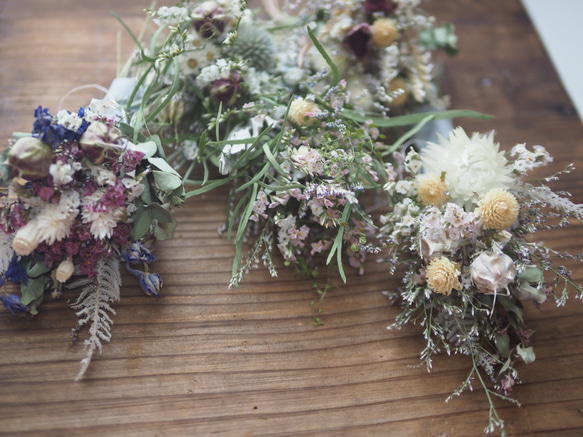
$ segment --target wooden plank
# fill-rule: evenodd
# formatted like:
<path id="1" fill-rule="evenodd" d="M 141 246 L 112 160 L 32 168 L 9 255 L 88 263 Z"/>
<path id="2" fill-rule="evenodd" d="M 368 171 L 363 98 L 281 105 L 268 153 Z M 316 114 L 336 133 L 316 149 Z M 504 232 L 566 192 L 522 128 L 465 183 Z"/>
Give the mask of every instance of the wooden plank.
<path id="1" fill-rule="evenodd" d="M 178 239 L 160 244 L 153 268 L 165 277 L 164 298 L 157 300 L 144 296 L 130 276 L 126 274 L 113 330 L 113 342 L 104 348 L 104 356 L 96 358 L 83 383 L 73 383 L 83 351 L 80 345 L 69 346 L 69 333 L 76 320 L 65 299 L 45 303 L 38 318 L 19 320 L 0 310 L 0 436 L 141 435 L 347 435 L 479 436 L 487 423 L 488 405 L 480 389 L 445 404 L 444 399 L 464 380 L 470 364 L 466 357 L 437 357 L 432 373 L 412 367 L 424 345 L 418 325 L 396 332 L 385 330 L 398 313 L 379 292 L 399 286 L 399 279 L 390 277 L 384 266 L 370 263 L 364 277 L 349 273 L 349 286 L 341 286 L 337 274 L 329 276 L 335 286 L 322 305 L 325 325 L 314 329 L 310 303 L 317 299 L 312 280 L 297 278 L 292 269 L 281 268 L 277 280 L 259 269 L 238 289 L 227 289 L 234 247 L 216 232 L 226 205 L 226 191 L 192 200 L 178 212 Z M 505 149 L 518 142 L 545 145 L 555 158 L 552 171 L 583 160 L 583 129 L 518 0 L 473 1 L 469 0 L 427 1 L 425 9 L 440 19 L 455 22 L 460 38 L 460 55 L 445 60 L 444 90 L 452 96 L 453 106 L 492 113 L 498 118 L 492 121 L 458 120 L 469 130 L 495 130 Z M 33 111 L 39 104 L 57 110 L 61 96 L 76 87 L 94 82 L 106 87 L 116 73 L 116 32 L 122 28 L 107 12 L 114 9 L 138 33 L 148 1 L 14 0 L 0 2 L 0 134 L 6 139 L 13 130 L 29 130 Z M 538 360 L 520 368 L 523 381 L 514 391 L 523 408 L 497 403 L 512 436 L 574 436 L 583 433 L 583 331 L 581 302 L 572 301 L 560 310 L 550 304 L 526 309 L 526 318 L 536 332 L 532 339 Z M 549 235 L 549 243 L 560 250 L 580 251 L 581 225 Z M 575 203 L 583 203 L 583 176 L 572 172 L 553 186 L 573 192 Z M 67 98 L 67 108 L 83 105 L 98 91 L 86 90 Z M 124 56 L 131 50 L 130 38 L 122 34 Z M 573 266 L 575 280 L 583 281 L 583 269 Z"/>

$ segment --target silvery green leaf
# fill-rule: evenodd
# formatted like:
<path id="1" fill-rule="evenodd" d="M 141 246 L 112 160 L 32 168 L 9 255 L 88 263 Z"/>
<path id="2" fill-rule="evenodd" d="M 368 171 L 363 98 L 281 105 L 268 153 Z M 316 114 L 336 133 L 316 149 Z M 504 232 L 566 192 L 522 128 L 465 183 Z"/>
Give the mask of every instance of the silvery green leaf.
<path id="1" fill-rule="evenodd" d="M 517 351 L 518 355 L 522 358 L 525 363 L 525 364 L 529 364 L 535 361 L 535 354 L 533 348 L 533 347 L 522 348 L 519 344 L 519 346 L 517 346 Z"/>

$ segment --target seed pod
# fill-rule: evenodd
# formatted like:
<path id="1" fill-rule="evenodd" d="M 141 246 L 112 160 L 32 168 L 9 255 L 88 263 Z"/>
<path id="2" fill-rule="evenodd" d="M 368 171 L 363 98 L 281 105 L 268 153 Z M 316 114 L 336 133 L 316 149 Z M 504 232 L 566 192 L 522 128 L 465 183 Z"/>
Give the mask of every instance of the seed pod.
<path id="1" fill-rule="evenodd" d="M 23 137 L 16 141 L 12 146 L 8 154 L 8 160 L 11 167 L 17 174 L 18 176 L 28 180 L 40 179 L 48 176 L 53 154 L 51 147 L 38 139 L 33 137 Z"/>

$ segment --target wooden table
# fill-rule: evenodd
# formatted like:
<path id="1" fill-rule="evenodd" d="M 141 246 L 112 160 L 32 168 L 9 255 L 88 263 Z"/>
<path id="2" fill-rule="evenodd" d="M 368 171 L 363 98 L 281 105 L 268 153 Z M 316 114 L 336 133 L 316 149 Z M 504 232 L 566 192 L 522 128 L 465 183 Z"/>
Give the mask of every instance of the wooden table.
<path id="1" fill-rule="evenodd" d="M 431 373 L 413 367 L 424 344 L 418 325 L 394 333 L 385 329 L 398 313 L 379 292 L 399 285 L 380 264 L 370 263 L 365 277 L 349 276 L 349 285 L 334 288 L 325 299 L 322 314 L 325 324 L 315 329 L 310 304 L 317 298 L 311 281 L 298 279 L 291 270 L 280 270 L 280 277 L 273 281 L 263 269 L 250 275 L 249 282 L 236 289 L 227 289 L 234 247 L 216 233 L 226 205 L 224 191 L 191 201 L 178 212 L 178 239 L 160 244 L 154 268 L 165 278 L 162 300 L 145 297 L 131 277 L 125 275 L 111 342 L 92 364 L 84 382 L 73 383 L 83 351 L 81 345 L 70 346 L 70 330 L 77 322 L 65 299 L 45 302 L 39 317 L 19 319 L 0 309 L 0 436 L 65 436 L 290 435 L 479 436 L 487 423 L 488 405 L 481 389 L 445 404 L 444 400 L 465 377 L 470 365 L 468 357 L 438 357 Z M 460 39 L 460 56 L 445 61 L 444 89 L 451 95 L 454 108 L 468 108 L 496 115 L 495 121 L 459 120 L 467 130 L 495 131 L 506 150 L 518 142 L 545 145 L 556 159 L 549 170 L 559 170 L 571 161 L 583 170 L 583 128 L 518 0 L 431 0 L 425 6 L 429 12 L 456 25 Z M 94 83 L 107 87 L 116 74 L 116 34 L 122 28 L 107 12 L 113 9 L 139 32 L 147 0 L 1 0 L 0 7 L 0 136 L 7 139 L 12 131 L 30 131 L 34 109 L 40 104 L 56 111 L 61 97 L 74 87 Z M 548 303 L 538 310 L 527 304 L 526 318 L 534 331 L 535 364 L 520 367 L 523 383 L 514 390 L 523 408 L 497 402 L 511 436 L 583 436 L 583 304 L 573 299 L 561 310 Z M 554 234 L 548 243 L 559 250 L 582 251 L 583 226 L 576 225 Z M 575 203 L 583 203 L 583 172 L 566 175 L 554 188 L 572 191 Z M 66 99 L 65 107 L 75 109 L 100 92 L 87 89 Z M 122 34 L 124 60 L 131 49 L 131 40 Z M 583 269 L 574 265 L 574 278 L 583 282 Z"/>

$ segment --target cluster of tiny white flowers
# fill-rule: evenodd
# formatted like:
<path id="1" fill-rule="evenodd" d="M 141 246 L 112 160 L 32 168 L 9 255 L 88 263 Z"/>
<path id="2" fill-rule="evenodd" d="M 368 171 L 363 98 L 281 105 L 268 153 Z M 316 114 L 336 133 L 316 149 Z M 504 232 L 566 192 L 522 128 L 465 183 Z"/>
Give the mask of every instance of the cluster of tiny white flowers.
<path id="1" fill-rule="evenodd" d="M 162 6 L 156 11 L 150 11 L 151 15 L 154 17 L 153 20 L 158 26 L 178 26 L 185 22 L 189 21 L 191 19 L 189 11 L 185 7 L 171 6 L 173 7 Z"/>
<path id="2" fill-rule="evenodd" d="M 533 169 L 537 167 L 544 166 L 552 162 L 554 160 L 543 146 L 537 145 L 533 146 L 533 151 L 529 151 L 524 143 L 518 144 L 513 147 L 510 153 L 511 157 L 516 158 L 512 165 L 512 169 L 519 174 L 525 174 Z"/>

